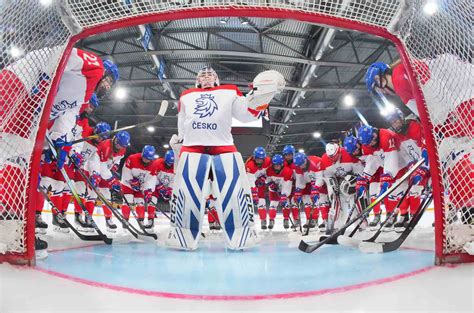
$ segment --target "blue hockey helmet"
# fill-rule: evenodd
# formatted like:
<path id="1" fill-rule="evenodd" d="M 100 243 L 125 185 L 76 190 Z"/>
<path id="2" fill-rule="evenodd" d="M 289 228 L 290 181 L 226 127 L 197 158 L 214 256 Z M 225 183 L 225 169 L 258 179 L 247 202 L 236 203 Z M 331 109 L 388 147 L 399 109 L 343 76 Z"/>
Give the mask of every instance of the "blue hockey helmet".
<path id="1" fill-rule="evenodd" d="M 142 150 L 142 158 L 143 158 L 147 160 L 154 160 L 156 152 L 154 147 L 150 145 L 145 145 Z"/>
<path id="2" fill-rule="evenodd" d="M 266 155 L 266 152 L 264 148 L 262 147 L 256 147 L 253 152 L 253 157 L 256 159 L 265 159 Z"/>
<path id="3" fill-rule="evenodd" d="M 164 160 L 167 165 L 171 165 L 174 164 L 175 157 L 174 154 L 173 150 L 169 150 L 165 153 L 164 158 Z"/>
<path id="4" fill-rule="evenodd" d="M 130 146 L 130 138 L 131 140 L 130 134 L 126 131 L 119 131 L 119 132 L 115 134 L 115 136 L 117 143 L 118 144 L 123 147 L 127 147 Z"/>
<path id="5" fill-rule="evenodd" d="M 299 167 L 303 166 L 303 165 L 305 162 L 307 157 L 305 153 L 301 152 L 299 152 L 295 154 L 294 159 L 294 164 Z"/>
<path id="6" fill-rule="evenodd" d="M 370 94 L 371 93 L 375 90 L 374 89 L 375 85 L 377 84 L 376 77 L 379 76 L 379 78 L 390 70 L 390 68 L 388 64 L 381 62 L 376 62 L 372 64 L 371 64 L 367 70 L 365 78 L 367 88 Z"/>
<path id="7" fill-rule="evenodd" d="M 284 159 L 282 155 L 280 154 L 275 154 L 272 158 L 272 164 L 275 165 L 283 165 L 284 163 Z"/>
<path id="8" fill-rule="evenodd" d="M 345 138 L 343 144 L 344 149 L 350 154 L 353 154 L 354 152 L 357 148 L 358 141 L 356 137 L 351 135 Z"/>
<path id="9" fill-rule="evenodd" d="M 285 155 L 293 154 L 294 156 L 296 149 L 295 151 L 295 147 L 292 145 L 286 145 L 283 149 L 282 154 Z"/>
<path id="10" fill-rule="evenodd" d="M 358 135 L 357 137 L 359 141 L 362 145 L 369 145 L 373 138 L 374 131 L 374 127 L 373 127 L 369 125 L 362 125 L 358 130 Z"/>
<path id="11" fill-rule="evenodd" d="M 103 63 L 104 68 L 105 72 L 105 75 L 110 75 L 112 78 L 114 83 L 116 83 L 119 79 L 119 71 L 117 65 L 112 62 L 113 61 L 108 60 L 104 60 Z"/>
<path id="12" fill-rule="evenodd" d="M 95 134 L 100 134 L 111 131 L 111 126 L 106 122 L 101 122 L 97 123 L 94 130 Z M 106 134 L 99 136 L 103 139 L 105 139 L 109 137 L 111 135 L 109 134 Z"/>
<path id="13" fill-rule="evenodd" d="M 99 105 L 99 103 L 97 95 L 94 92 L 89 100 L 89 104 L 96 109 Z"/>

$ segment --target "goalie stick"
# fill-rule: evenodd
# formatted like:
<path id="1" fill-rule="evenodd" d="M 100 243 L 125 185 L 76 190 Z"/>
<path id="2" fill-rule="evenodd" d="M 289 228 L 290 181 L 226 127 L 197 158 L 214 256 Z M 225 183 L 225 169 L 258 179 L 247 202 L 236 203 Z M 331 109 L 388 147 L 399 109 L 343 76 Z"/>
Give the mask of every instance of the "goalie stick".
<path id="1" fill-rule="evenodd" d="M 68 218 L 64 218 L 63 220 L 72 231 L 75 234 L 82 240 L 85 241 L 101 241 L 103 240 L 101 236 L 99 235 L 86 235 L 79 232 L 67 219 Z M 54 212 L 57 214 L 61 213 L 59 211 L 53 203 L 43 188 L 39 187 L 38 189 L 42 194 L 44 198 L 49 204 Z"/>
<path id="2" fill-rule="evenodd" d="M 159 122 L 163 119 L 168 107 L 168 101 L 164 99 L 161 103 L 160 108 L 158 113 L 152 120 L 145 122 L 127 126 L 119 128 L 98 134 L 96 134 L 78 139 L 71 142 L 69 143 L 72 145 L 82 142 L 87 141 L 105 136 L 109 136 L 118 132 L 135 128 L 140 127 L 146 126 L 150 124 L 158 123 Z"/>
<path id="3" fill-rule="evenodd" d="M 113 239 L 108 237 L 100 230 L 95 222 L 92 217 L 87 210 L 84 204 L 81 200 L 72 182 L 69 178 L 64 168 L 61 168 L 60 171 L 73 196 L 77 202 L 88 219 L 90 219 L 92 225 L 95 230 L 101 238 L 106 244 L 112 244 Z M 47 132 L 45 136 L 52 153 L 57 160 L 58 154 L 50 137 Z"/>
<path id="4" fill-rule="evenodd" d="M 424 212 L 432 199 L 432 194 L 424 199 L 417 211 L 415 215 L 408 224 L 408 225 L 398 238 L 393 241 L 389 242 L 361 242 L 359 246 L 359 250 L 364 253 L 380 253 L 391 252 L 397 250 L 403 243 L 413 230 L 421 218 Z"/>
<path id="5" fill-rule="evenodd" d="M 347 228 L 356 222 L 361 218 L 375 206 L 383 200 L 398 187 L 415 172 L 415 170 L 425 162 L 425 159 L 421 159 L 409 170 L 394 184 L 389 188 L 373 202 L 364 210 L 351 221 L 347 223 L 337 231 L 328 237 L 324 240 L 318 243 L 310 245 L 301 239 L 298 249 L 304 252 L 310 253 L 316 250 L 329 241 L 344 233 Z"/>
<path id="6" fill-rule="evenodd" d="M 155 236 L 157 235 L 153 236 L 147 233 L 142 233 L 138 230 L 117 211 L 113 206 L 98 189 L 98 188 L 94 186 L 90 180 L 80 167 L 76 164 L 72 158 L 68 155 L 69 159 L 90 188 L 92 188 L 99 198 L 111 211 L 114 215 L 125 227 L 136 239 L 144 239 L 138 237 L 143 236 L 147 236 L 152 237 L 156 240 Z"/>

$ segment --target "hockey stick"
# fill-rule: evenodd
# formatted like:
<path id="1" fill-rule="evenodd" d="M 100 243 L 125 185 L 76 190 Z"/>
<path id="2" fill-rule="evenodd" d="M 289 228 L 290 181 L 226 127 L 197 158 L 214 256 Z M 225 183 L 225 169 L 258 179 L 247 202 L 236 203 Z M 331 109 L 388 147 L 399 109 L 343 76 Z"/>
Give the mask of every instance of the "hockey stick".
<path id="1" fill-rule="evenodd" d="M 111 211 L 114 215 L 125 227 L 136 239 L 144 239 L 138 236 L 146 236 L 155 237 L 145 233 L 143 233 L 138 230 L 128 221 L 124 218 L 122 214 L 119 213 L 117 209 L 113 207 L 113 206 L 98 189 L 96 186 L 94 186 L 90 180 L 80 167 L 75 163 L 73 159 L 69 156 L 70 161 L 72 162 L 78 172 L 88 185 L 91 189 L 92 188 L 99 198 Z"/>
<path id="2" fill-rule="evenodd" d="M 82 240 L 85 241 L 101 241 L 103 240 L 101 236 L 99 235 L 86 235 L 79 232 L 67 219 L 68 218 L 63 218 L 65 219 L 62 219 L 66 224 L 72 231 L 75 234 Z M 42 194 L 44 198 L 50 205 L 55 214 L 59 214 L 60 212 L 59 211 L 53 203 L 43 188 L 39 187 L 39 190 Z"/>
<path id="3" fill-rule="evenodd" d="M 124 195 L 122 193 L 122 197 L 125 202 L 128 207 L 129 205 L 130 210 L 137 221 L 139 227 L 143 233 L 144 236 L 146 236 L 154 238 L 156 241 L 157 239 L 157 235 L 153 233 L 148 233 L 144 227 L 143 225 L 138 222 L 138 216 L 137 216 L 135 211 L 130 204 Z M 142 234 L 141 232 L 140 234 Z"/>
<path id="4" fill-rule="evenodd" d="M 351 209 L 346 219 L 345 224 L 346 224 L 350 221 L 350 217 L 351 218 L 356 206 L 356 204 L 354 204 L 351 208 Z M 337 240 L 339 236 L 337 237 L 327 241 L 326 244 L 329 244 L 334 245 L 338 244 L 338 240 Z M 355 231 L 351 232 L 351 236 L 355 233 L 363 222 L 364 220 L 364 218 L 362 218 L 355 228 Z M 320 237 L 319 240 L 320 241 L 326 240 L 329 236 L 324 236 L 324 235 Z M 342 235 L 345 233 L 343 232 L 341 235 Z"/>
<path id="5" fill-rule="evenodd" d="M 302 236 L 308 236 L 309 234 L 310 229 L 310 225 L 313 219 L 313 214 L 315 209 L 316 210 L 319 208 L 317 207 L 319 204 L 319 197 L 315 205 L 314 203 L 313 206 L 310 211 L 310 216 L 307 222 L 308 226 L 304 235 L 303 233 Z M 317 225 L 316 226 L 317 228 Z"/>
<path id="6" fill-rule="evenodd" d="M 418 209 L 415 215 L 409 223 L 406 228 L 398 238 L 393 241 L 389 242 L 361 242 L 359 246 L 359 250 L 364 253 L 380 253 L 391 252 L 397 250 L 403 243 L 413 230 L 421 218 L 424 212 L 431 201 L 433 196 L 431 195 L 425 198 Z"/>
<path id="7" fill-rule="evenodd" d="M 413 185 L 413 184 L 411 181 L 407 189 L 398 202 L 396 207 L 393 212 L 391 212 L 390 216 L 387 216 L 385 220 L 382 222 L 377 231 L 371 238 L 362 241 L 365 242 L 375 242 L 376 238 L 382 233 L 382 230 L 385 225 L 391 217 L 397 213 L 398 215 L 398 211 L 401 204 L 409 193 Z"/>
<path id="8" fill-rule="evenodd" d="M 298 248 L 303 252 L 310 253 L 314 251 L 323 245 L 330 240 L 344 233 L 345 229 L 346 229 L 357 221 L 370 211 L 375 206 L 383 200 L 397 188 L 407 179 L 408 179 L 415 170 L 424 163 L 424 159 L 421 159 L 409 170 L 394 184 L 389 188 L 373 202 L 364 210 L 351 221 L 342 227 L 336 232 L 324 240 L 320 242 L 313 245 L 308 244 L 302 240 L 301 240 Z"/>
<path id="9" fill-rule="evenodd" d="M 357 231 L 358 231 L 361 226 L 363 222 L 367 220 L 366 218 L 370 211 L 366 213 L 366 215 L 362 218 L 361 218 L 359 222 L 356 226 L 347 237 L 343 234 L 337 237 L 337 240 L 338 244 L 345 246 L 358 246 L 358 244 L 362 241 L 359 239 L 353 238 L 353 237 Z M 361 198 L 361 202 L 359 204 L 362 208 L 362 203 L 364 204 L 362 209 L 361 211 L 368 207 L 367 206 L 367 199 L 365 198 Z"/>
<path id="10" fill-rule="evenodd" d="M 106 244 L 112 244 L 113 239 L 109 238 L 100 230 L 90 214 L 89 213 L 86 208 L 75 188 L 72 182 L 68 176 L 64 168 L 61 168 L 60 171 L 73 196 L 83 211 L 86 216 L 91 222 L 93 227 L 98 234 Z M 45 136 L 54 157 L 58 160 L 58 154 L 50 137 L 47 132 Z"/>
<path id="11" fill-rule="evenodd" d="M 127 130 L 139 127 L 141 127 L 160 122 L 163 119 L 168 107 L 168 101 L 164 99 L 161 103 L 160 108 L 158 113 L 152 120 L 145 122 L 140 123 L 119 128 L 98 134 L 96 134 L 78 139 L 71 142 L 70 144 L 73 145 L 78 143 L 95 139 L 106 136 L 109 136 L 121 131 Z"/>

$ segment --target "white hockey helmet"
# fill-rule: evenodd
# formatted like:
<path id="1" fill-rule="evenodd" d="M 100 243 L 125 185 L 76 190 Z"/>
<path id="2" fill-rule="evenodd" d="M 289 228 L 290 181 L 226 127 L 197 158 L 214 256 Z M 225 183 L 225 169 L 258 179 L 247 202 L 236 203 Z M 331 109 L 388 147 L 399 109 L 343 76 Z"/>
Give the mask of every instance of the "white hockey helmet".
<path id="1" fill-rule="evenodd" d="M 328 143 L 325 148 L 327 156 L 334 162 L 338 161 L 339 158 L 341 154 L 341 147 L 336 143 Z"/>
<path id="2" fill-rule="evenodd" d="M 220 85 L 220 82 L 217 74 L 213 68 L 209 67 L 203 67 L 198 73 L 196 78 L 195 87 L 198 88 L 210 88 L 215 87 Z"/>

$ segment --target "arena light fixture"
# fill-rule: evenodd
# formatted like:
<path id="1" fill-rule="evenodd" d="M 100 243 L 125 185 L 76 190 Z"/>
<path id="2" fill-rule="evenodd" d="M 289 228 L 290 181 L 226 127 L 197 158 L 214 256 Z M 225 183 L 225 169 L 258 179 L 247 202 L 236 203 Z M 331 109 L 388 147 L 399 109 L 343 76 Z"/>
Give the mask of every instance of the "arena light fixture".
<path id="1" fill-rule="evenodd" d="M 39 3 L 44 6 L 47 7 L 51 5 L 52 4 L 52 0 L 39 0 Z"/>
<path id="2" fill-rule="evenodd" d="M 303 153 L 306 151 L 303 149 L 299 149 L 298 151 L 299 153 Z"/>
<path id="3" fill-rule="evenodd" d="M 230 17 L 222 17 L 219 22 L 222 24 L 226 24 L 228 22 L 229 18 Z"/>
<path id="4" fill-rule="evenodd" d="M 153 126 L 148 126 L 147 129 L 148 132 L 153 133 L 155 131 L 155 127 Z"/>
<path id="5" fill-rule="evenodd" d="M 23 50 L 15 46 L 11 46 L 10 51 L 10 53 L 13 58 L 17 58 L 22 56 L 24 52 Z"/>
<path id="6" fill-rule="evenodd" d="M 355 101 L 354 97 L 350 94 L 346 94 L 348 95 L 345 95 L 343 99 L 343 104 L 344 102 L 345 106 L 350 107 L 354 106 L 355 102 Z"/>
<path id="7" fill-rule="evenodd" d="M 123 99 L 127 98 L 127 91 L 126 89 L 122 87 L 117 87 L 114 94 L 116 99 L 119 100 L 125 100 Z"/>
<path id="8" fill-rule="evenodd" d="M 170 147 L 169 144 L 165 144 L 164 143 L 163 148 L 168 149 Z"/>
<path id="9" fill-rule="evenodd" d="M 423 12 L 427 15 L 431 15 L 435 14 L 438 10 L 438 4 L 435 2 L 437 1 L 429 0 L 423 7 Z"/>
<path id="10" fill-rule="evenodd" d="M 314 132 L 313 135 L 314 138 L 321 138 L 321 133 L 319 132 Z"/>

